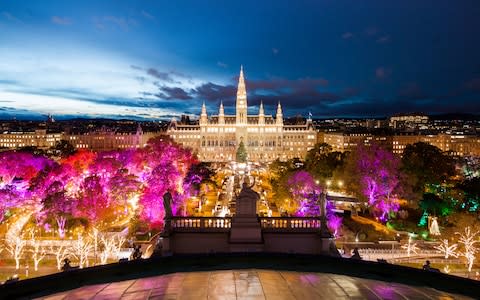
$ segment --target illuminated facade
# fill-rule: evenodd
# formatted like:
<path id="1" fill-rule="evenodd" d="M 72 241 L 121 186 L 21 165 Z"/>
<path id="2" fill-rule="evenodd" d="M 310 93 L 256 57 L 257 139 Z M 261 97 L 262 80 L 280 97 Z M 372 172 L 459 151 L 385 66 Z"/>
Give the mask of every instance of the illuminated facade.
<path id="1" fill-rule="evenodd" d="M 267 162 L 277 159 L 284 160 L 296 157 L 303 158 L 316 142 L 316 132 L 310 118 L 303 125 L 285 125 L 283 121 L 283 114 L 281 104 L 278 104 L 275 117 L 265 114 L 263 104 L 260 103 L 258 115 L 248 115 L 247 92 L 242 68 L 240 72 L 236 100 L 236 110 L 235 115 L 224 115 L 224 105 L 220 103 L 218 115 L 208 116 L 205 103 L 202 106 L 201 113 L 198 124 L 192 125 L 177 124 L 175 120 L 169 126 L 167 134 L 180 144 L 193 149 L 201 160 L 205 161 L 222 162 L 235 160 L 235 155 L 240 142 L 244 143 L 250 161 Z"/>
<path id="2" fill-rule="evenodd" d="M 73 145 L 77 149 L 88 149 L 92 151 L 104 151 L 137 148 L 144 147 L 149 139 L 159 134 L 151 133 L 144 133 L 139 125 L 136 132 L 127 133 L 104 130 L 79 134 L 71 134 L 65 135 L 65 139 Z"/>
<path id="3" fill-rule="evenodd" d="M 53 146 L 59 141 L 64 138 L 62 133 L 47 133 L 47 129 L 38 129 L 30 132 L 5 132 L 0 134 L 0 147 L 8 149 L 14 149 L 26 147 L 36 147 L 41 149 L 45 149 L 49 148 Z"/>
<path id="4" fill-rule="evenodd" d="M 148 140 L 160 134 L 159 133 L 151 132 L 144 133 L 139 126 L 137 131 L 128 133 L 103 130 L 93 132 L 79 133 L 78 134 L 61 132 L 51 133 L 44 129 L 40 129 L 30 132 L 5 132 L 0 134 L 0 147 L 6 150 L 11 149 L 17 149 L 25 147 L 35 147 L 44 150 L 46 150 L 56 145 L 56 143 L 62 140 L 66 140 L 77 149 L 87 149 L 93 151 L 105 151 L 125 149 L 138 148 L 145 146 Z"/>
<path id="5" fill-rule="evenodd" d="M 480 156 L 480 137 L 471 135 L 455 134 L 422 135 L 416 134 L 406 134 L 389 136 L 379 135 L 375 135 L 368 133 L 349 133 L 336 132 L 332 133 L 325 133 L 322 141 L 332 146 L 333 151 L 350 151 L 354 149 L 359 145 L 363 145 L 368 146 L 373 143 L 379 144 L 387 148 L 391 148 L 393 153 L 400 155 L 402 154 L 407 145 L 419 142 L 424 142 L 432 145 L 454 156 Z"/>

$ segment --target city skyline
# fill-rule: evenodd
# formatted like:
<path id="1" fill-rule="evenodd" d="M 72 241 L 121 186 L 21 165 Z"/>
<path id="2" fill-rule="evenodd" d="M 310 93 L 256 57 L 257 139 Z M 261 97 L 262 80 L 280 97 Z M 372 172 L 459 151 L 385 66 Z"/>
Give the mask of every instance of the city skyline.
<path id="1" fill-rule="evenodd" d="M 477 18 L 480 8 L 473 0 L 450 6 L 449 1 L 436 1 L 434 11 L 429 3 L 387 3 L 372 1 L 362 4 L 351 1 L 290 3 L 286 2 L 257 3 L 248 1 L 219 5 L 215 1 L 201 3 L 190 1 L 176 3 L 140 1 L 65 3 L 53 0 L 47 3 L 3 1 L 0 5 L 0 99 L 0 119 L 39 119 L 50 113 L 59 118 L 94 117 L 140 119 L 166 119 L 184 114 L 199 115 L 201 104 L 205 101 L 208 113 L 215 113 L 222 100 L 228 113 L 233 113 L 238 69 L 243 63 L 245 69 L 250 111 L 255 114 L 262 100 L 267 114 L 273 114 L 279 101 L 283 105 L 285 117 L 312 114 L 314 118 L 345 117 L 379 117 L 419 111 L 429 114 L 452 113 L 477 113 L 480 93 L 480 60 L 476 54 L 480 49 L 480 39 L 477 32 L 480 22 Z"/>

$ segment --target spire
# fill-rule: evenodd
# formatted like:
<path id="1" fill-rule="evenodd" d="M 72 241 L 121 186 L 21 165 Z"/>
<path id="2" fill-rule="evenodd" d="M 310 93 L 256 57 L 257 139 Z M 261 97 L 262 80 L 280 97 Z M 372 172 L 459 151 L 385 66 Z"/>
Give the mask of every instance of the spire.
<path id="1" fill-rule="evenodd" d="M 239 78 L 238 83 L 237 95 L 236 100 L 236 120 L 237 124 L 247 124 L 247 96 L 244 75 L 243 70 L 243 66 L 241 66 Z"/>
<path id="2" fill-rule="evenodd" d="M 265 117 L 264 112 L 263 101 L 260 102 L 259 110 L 258 123 L 261 124 L 265 124 Z"/>
<path id="3" fill-rule="evenodd" d="M 221 101 L 219 109 L 219 113 L 218 122 L 220 124 L 224 124 L 225 122 L 224 114 L 224 110 L 223 101 Z"/>
<path id="4" fill-rule="evenodd" d="M 240 73 L 239 78 L 237 92 L 237 98 L 242 95 L 243 96 L 244 94 L 246 99 L 246 90 L 244 76 L 243 69 L 243 65 L 241 65 Z"/>
<path id="5" fill-rule="evenodd" d="M 221 101 L 219 109 L 219 115 L 224 115 L 224 110 L 223 101 Z"/>
<path id="6" fill-rule="evenodd" d="M 203 102 L 201 112 L 200 121 L 200 125 L 207 124 L 208 122 L 208 118 L 205 102 Z"/>
<path id="7" fill-rule="evenodd" d="M 259 111 L 259 115 L 264 115 L 264 110 L 263 101 L 261 101 L 260 104 Z"/>
<path id="8" fill-rule="evenodd" d="M 283 117 L 282 108 L 280 102 L 279 102 L 277 107 L 276 118 L 276 123 L 280 125 L 281 124 L 283 124 Z"/>

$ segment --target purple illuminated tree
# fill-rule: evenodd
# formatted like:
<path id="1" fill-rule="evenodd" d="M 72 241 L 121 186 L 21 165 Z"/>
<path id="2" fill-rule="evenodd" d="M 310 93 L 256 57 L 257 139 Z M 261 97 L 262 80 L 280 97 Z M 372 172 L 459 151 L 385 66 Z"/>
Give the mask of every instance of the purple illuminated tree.
<path id="1" fill-rule="evenodd" d="M 40 156 L 36 156 L 29 153 L 10 151 L 0 153 L 0 223 L 3 219 L 6 211 L 11 208 L 28 206 L 32 207 L 36 205 L 35 200 L 32 196 L 29 183 L 39 172 L 53 164 L 53 161 L 47 158 Z"/>
<path id="2" fill-rule="evenodd" d="M 64 188 L 63 183 L 59 181 L 55 181 L 48 189 L 45 197 L 42 201 L 43 206 L 41 211 L 46 215 L 54 218 L 57 224 L 59 237 L 64 239 L 65 235 L 65 229 L 66 223 L 68 218 L 72 217 L 75 207 L 75 200 L 68 196 Z"/>
<path id="3" fill-rule="evenodd" d="M 400 189 L 399 180 L 401 175 L 399 170 L 400 162 L 399 158 L 389 151 L 382 148 L 377 145 L 372 145 L 369 147 L 360 146 L 348 156 L 344 177 L 347 185 L 357 196 L 366 200 L 368 204 L 372 209 L 375 216 L 382 222 L 386 222 L 389 217 L 389 213 L 398 211 L 399 208 L 397 195 Z"/>
<path id="4" fill-rule="evenodd" d="M 297 214 L 300 216 L 320 216 L 320 209 L 318 203 L 318 198 L 321 192 L 321 187 L 315 183 L 315 181 L 311 174 L 305 171 L 297 171 L 291 175 L 287 181 L 287 183 L 290 192 L 295 203 L 298 207 Z"/>
<path id="5" fill-rule="evenodd" d="M 90 224 L 95 227 L 99 226 L 101 221 L 107 222 L 111 220 L 113 208 L 108 205 L 108 197 L 105 192 L 105 190 L 101 183 L 101 178 L 96 175 L 92 175 L 85 178 L 81 185 L 81 189 L 78 198 L 77 208 L 74 214 L 78 217 L 83 217 L 89 220 Z"/>

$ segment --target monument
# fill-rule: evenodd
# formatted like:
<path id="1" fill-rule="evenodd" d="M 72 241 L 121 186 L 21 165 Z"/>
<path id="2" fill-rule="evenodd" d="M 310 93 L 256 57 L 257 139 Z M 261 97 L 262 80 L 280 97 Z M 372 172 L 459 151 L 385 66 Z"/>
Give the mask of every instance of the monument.
<path id="1" fill-rule="evenodd" d="M 248 177 L 246 177 L 241 190 L 237 198 L 237 207 L 235 216 L 232 218 L 232 222 L 229 240 L 231 244 L 231 249 L 232 251 L 245 249 L 245 245 L 241 244 L 250 244 L 247 248 L 253 251 L 260 251 L 262 247 L 262 235 L 261 226 L 257 216 L 256 210 L 257 202 L 259 199 L 259 195 L 251 188 L 255 185 L 255 181 L 249 186 Z"/>
<path id="2" fill-rule="evenodd" d="M 159 237 L 159 252 L 164 256 L 181 254 L 253 252 L 316 254 L 320 254 L 332 256 L 340 256 L 335 246 L 334 238 L 327 228 L 326 205 L 326 196 L 323 192 L 319 197 L 317 203 L 320 207 L 321 216 L 303 217 L 264 217 L 257 216 L 257 202 L 260 197 L 253 189 L 256 181 L 251 182 L 246 174 L 241 190 L 236 197 L 236 214 L 232 217 L 214 217 L 176 216 L 171 213 L 171 197 L 170 193 L 165 193 L 164 198 L 165 215 L 164 222 L 165 226 Z"/>

